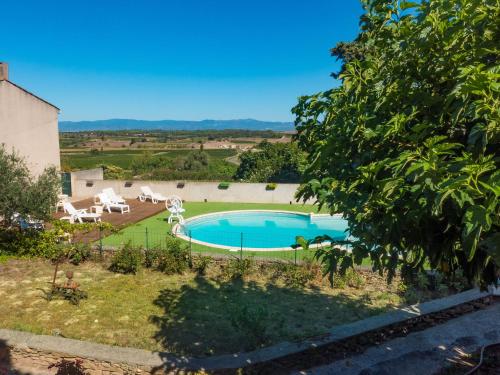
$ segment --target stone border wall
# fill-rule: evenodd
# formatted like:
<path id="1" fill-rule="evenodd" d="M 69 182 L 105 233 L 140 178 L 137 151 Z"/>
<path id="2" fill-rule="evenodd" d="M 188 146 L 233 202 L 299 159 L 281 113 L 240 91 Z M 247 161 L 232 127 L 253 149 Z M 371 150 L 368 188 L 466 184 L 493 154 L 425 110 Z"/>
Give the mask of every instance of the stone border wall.
<path id="1" fill-rule="evenodd" d="M 64 359 L 83 359 L 84 365 L 92 375 L 127 374 L 153 373 L 158 374 L 164 373 L 160 369 L 166 366 L 171 369 L 193 371 L 199 370 L 234 369 L 296 353 L 312 348 L 332 343 L 336 341 L 423 315 L 439 311 L 487 296 L 490 294 L 474 289 L 465 292 L 435 300 L 385 313 L 352 323 L 334 327 L 324 335 L 299 342 L 285 342 L 250 352 L 216 356 L 207 358 L 199 358 L 177 357 L 167 353 L 159 353 L 138 349 L 117 347 L 71 339 L 52 336 L 37 335 L 18 331 L 0 329 L 0 371 L 2 362 L 10 362 L 12 366 L 18 366 L 21 370 L 30 364 L 45 368 L 51 363 Z M 2 357 L 2 343 L 7 352 L 7 360 Z M 37 374 L 44 374 L 38 370 Z"/>
<path id="2" fill-rule="evenodd" d="M 73 362 L 78 361 L 81 367 L 88 375 L 119 375 L 142 374 L 149 374 L 154 371 L 151 367 L 121 363 L 115 363 L 77 356 L 70 355 L 60 352 L 52 352 L 28 347 L 18 346 L 9 346 L 0 344 L 0 374 L 3 374 L 2 370 L 15 371 L 22 373 L 42 375 L 43 374 L 55 374 L 58 370 L 54 368 L 49 369 L 49 366 L 56 364 L 63 360 Z M 156 373 L 161 374 L 161 371 Z"/>

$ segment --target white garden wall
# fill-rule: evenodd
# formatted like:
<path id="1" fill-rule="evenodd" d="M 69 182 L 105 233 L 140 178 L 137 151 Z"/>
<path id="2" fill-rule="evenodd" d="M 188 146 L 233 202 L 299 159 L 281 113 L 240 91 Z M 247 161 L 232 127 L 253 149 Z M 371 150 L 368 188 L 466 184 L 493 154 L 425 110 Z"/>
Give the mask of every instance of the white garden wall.
<path id="1" fill-rule="evenodd" d="M 190 201 L 229 202 L 264 203 L 296 203 L 295 194 L 299 185 L 297 184 L 277 184 L 276 190 L 270 191 L 266 190 L 266 183 L 240 183 L 232 182 L 227 190 L 222 190 L 218 188 L 219 182 L 208 182 L 186 181 L 183 188 L 178 188 L 178 181 L 144 181 L 134 180 L 130 181 L 114 180 L 105 180 L 92 178 L 88 179 L 81 179 L 82 172 L 79 177 L 75 175 L 72 179 L 72 192 L 73 198 L 77 200 L 92 197 L 100 192 L 105 188 L 112 187 L 116 193 L 127 199 L 135 199 L 140 193 L 140 187 L 146 185 L 150 186 L 153 191 L 160 193 L 166 196 L 173 195 L 179 195 L 183 200 Z"/>

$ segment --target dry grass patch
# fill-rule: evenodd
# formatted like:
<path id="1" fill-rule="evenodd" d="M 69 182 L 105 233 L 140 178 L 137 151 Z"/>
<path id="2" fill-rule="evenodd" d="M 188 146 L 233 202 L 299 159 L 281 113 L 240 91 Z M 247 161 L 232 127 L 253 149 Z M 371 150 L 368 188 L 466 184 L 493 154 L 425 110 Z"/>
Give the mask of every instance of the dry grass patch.
<path id="1" fill-rule="evenodd" d="M 0 305 L 1 327 L 49 335 L 56 334 L 67 337 L 108 344 L 155 350 L 165 350 L 179 354 L 204 356 L 244 350 L 285 340 L 294 340 L 323 333 L 327 328 L 360 319 L 392 309 L 404 302 L 397 291 L 397 284 L 387 285 L 384 279 L 370 272 L 361 273 L 362 285 L 331 289 L 320 279 L 313 280 L 304 288 L 290 288 L 262 268 L 242 280 L 222 280 L 220 266 L 211 265 L 206 276 L 199 276 L 192 272 L 170 276 L 143 268 L 135 275 L 112 274 L 102 263 L 87 263 L 77 266 L 65 264 L 60 267 L 59 276 L 61 282 L 65 271 L 73 270 L 75 279 L 88 294 L 88 298 L 75 306 L 63 300 L 44 300 L 44 291 L 49 289 L 54 267 L 49 263 L 41 260 L 11 260 L 0 265 Z M 250 341 L 248 330 L 263 330 L 262 336 Z"/>

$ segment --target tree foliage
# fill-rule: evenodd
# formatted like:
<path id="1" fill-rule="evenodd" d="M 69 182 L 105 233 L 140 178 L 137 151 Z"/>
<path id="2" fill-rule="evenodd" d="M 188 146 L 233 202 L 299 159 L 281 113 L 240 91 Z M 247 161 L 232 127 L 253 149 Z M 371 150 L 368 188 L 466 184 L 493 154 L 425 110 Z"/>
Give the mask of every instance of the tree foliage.
<path id="1" fill-rule="evenodd" d="M 55 168 L 48 168 L 36 178 L 32 177 L 23 158 L 14 152 L 11 153 L 7 152 L 4 146 L 0 144 L 0 216 L 6 226 L 10 225 L 15 214 L 19 214 L 23 217 L 29 216 L 35 219 L 46 220 L 51 219 L 51 214 L 56 204 L 60 186 L 60 177 Z"/>
<path id="2" fill-rule="evenodd" d="M 288 144 L 278 143 L 273 144 L 263 140 L 255 149 L 244 152 L 240 155 L 240 164 L 234 178 L 252 182 L 300 182 L 305 163 L 305 154 L 298 147 L 295 143 Z"/>
<path id="3" fill-rule="evenodd" d="M 338 76 L 342 84 L 337 88 L 310 96 L 301 97 L 293 111 L 296 116 L 297 140 L 301 148 L 308 152 L 308 166 L 305 173 L 307 182 L 298 193 L 301 198 L 316 198 L 320 205 L 325 205 L 333 212 L 342 212 L 348 220 L 351 234 L 356 239 L 352 244 L 353 254 L 345 254 L 345 264 L 359 263 L 363 257 L 370 256 L 376 270 L 388 270 L 390 278 L 400 264 L 405 273 L 423 269 L 426 262 L 433 268 L 449 274 L 460 268 L 469 280 L 480 281 L 484 285 L 495 280 L 500 264 L 500 212 L 498 200 L 500 194 L 499 149 L 500 132 L 499 77 L 500 6 L 497 0 L 437 0 L 414 3 L 392 0 L 364 0 L 365 13 L 361 19 L 361 31 L 354 42 L 337 46 L 332 53 L 343 61 L 343 66 Z"/>

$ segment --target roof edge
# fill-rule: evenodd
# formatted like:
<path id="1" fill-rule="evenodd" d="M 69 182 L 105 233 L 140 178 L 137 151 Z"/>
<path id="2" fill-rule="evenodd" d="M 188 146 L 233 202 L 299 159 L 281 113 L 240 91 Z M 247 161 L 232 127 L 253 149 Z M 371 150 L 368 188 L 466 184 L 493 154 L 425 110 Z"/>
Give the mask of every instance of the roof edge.
<path id="1" fill-rule="evenodd" d="M 0 82 L 4 81 L 9 83 L 19 89 L 23 91 L 37 99 L 51 106 L 59 111 L 60 111 L 60 108 L 49 102 L 31 92 L 16 84 L 9 80 L 2 80 Z"/>

